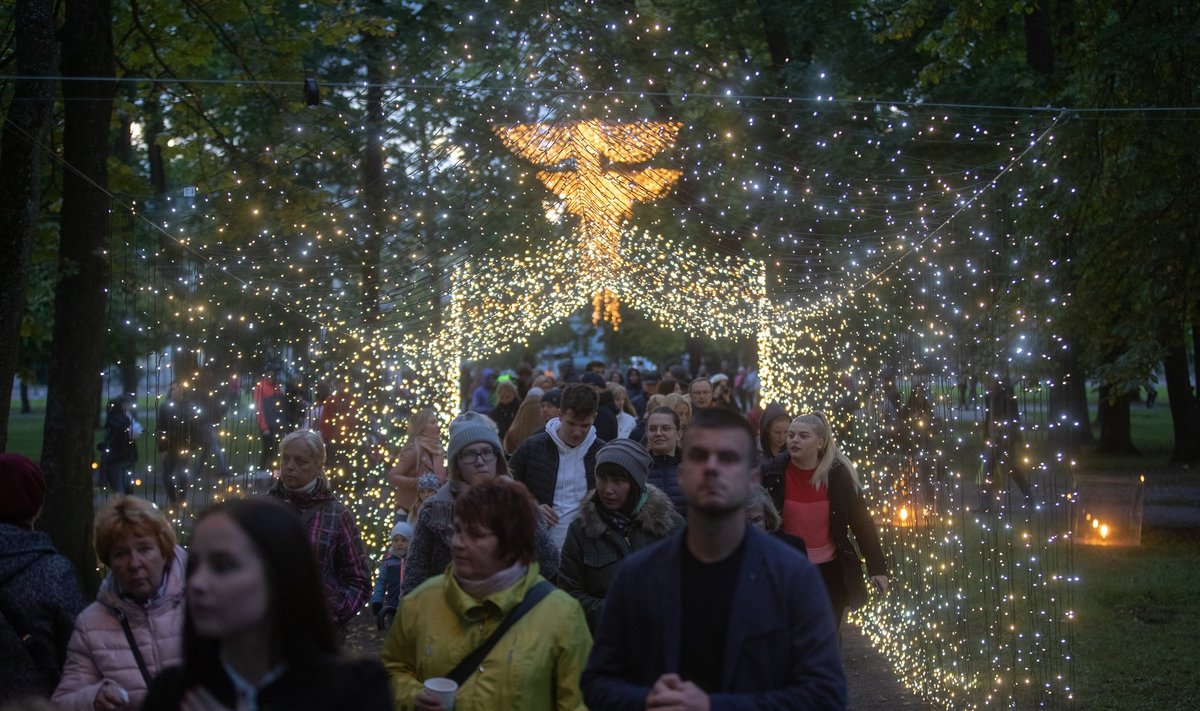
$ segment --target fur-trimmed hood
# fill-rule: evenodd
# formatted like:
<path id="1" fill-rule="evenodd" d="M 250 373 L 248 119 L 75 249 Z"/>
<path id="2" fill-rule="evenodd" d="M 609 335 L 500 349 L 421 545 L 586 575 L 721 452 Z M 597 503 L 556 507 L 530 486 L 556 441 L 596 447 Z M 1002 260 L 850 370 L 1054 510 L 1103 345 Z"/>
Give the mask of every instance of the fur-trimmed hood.
<path id="1" fill-rule="evenodd" d="M 647 483 L 647 500 L 634 519 L 646 533 L 657 539 L 668 535 L 674 530 L 675 508 L 669 497 L 653 485 Z M 593 502 L 596 493 L 594 489 L 588 493 L 583 502 L 580 517 L 585 537 L 593 539 L 601 537 L 608 527 L 599 514 Z"/>

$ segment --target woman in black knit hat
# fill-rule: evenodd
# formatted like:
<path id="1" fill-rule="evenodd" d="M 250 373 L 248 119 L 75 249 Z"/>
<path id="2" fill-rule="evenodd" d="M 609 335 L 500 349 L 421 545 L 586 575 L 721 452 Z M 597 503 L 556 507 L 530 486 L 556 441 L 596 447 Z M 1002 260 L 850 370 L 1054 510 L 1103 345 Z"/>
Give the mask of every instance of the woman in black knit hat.
<path id="1" fill-rule="evenodd" d="M 589 626 L 594 631 L 604 608 L 604 599 L 622 561 L 631 554 L 668 536 L 684 524 L 667 495 L 646 481 L 652 458 L 643 446 L 629 439 L 616 439 L 599 449 L 596 456 L 596 487 L 584 500 L 579 517 L 570 526 L 564 544 L 559 572 L 559 585 L 579 601 L 585 611 Z"/>

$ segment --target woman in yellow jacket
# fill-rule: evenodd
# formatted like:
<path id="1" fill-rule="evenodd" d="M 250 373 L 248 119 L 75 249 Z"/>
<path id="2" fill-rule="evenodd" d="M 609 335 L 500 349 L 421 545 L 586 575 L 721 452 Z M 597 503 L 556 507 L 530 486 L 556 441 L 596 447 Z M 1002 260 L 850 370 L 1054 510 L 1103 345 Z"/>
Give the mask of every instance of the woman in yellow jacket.
<path id="1" fill-rule="evenodd" d="M 448 676 L 469 655 L 484 643 L 531 590 L 548 587 L 534 560 L 534 534 L 537 523 L 536 504 L 523 485 L 501 478 L 466 490 L 455 500 L 452 561 L 443 575 L 433 577 L 404 597 L 381 657 L 390 677 L 397 710 L 438 711 L 446 708 L 422 686 L 425 680 Z M 584 709 L 578 681 L 593 643 L 581 607 L 571 596 L 553 587 L 502 635 L 479 664 L 472 667 L 460 681 L 453 704 L 457 711 L 512 709 L 539 711 Z"/>

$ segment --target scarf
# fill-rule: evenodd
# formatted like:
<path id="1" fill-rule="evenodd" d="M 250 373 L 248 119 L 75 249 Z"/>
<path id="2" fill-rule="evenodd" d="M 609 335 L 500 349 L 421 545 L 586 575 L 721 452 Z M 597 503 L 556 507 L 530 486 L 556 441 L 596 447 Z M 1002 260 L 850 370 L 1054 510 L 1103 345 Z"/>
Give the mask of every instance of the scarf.
<path id="1" fill-rule="evenodd" d="M 460 588 L 474 599 L 481 601 L 490 595 L 507 589 L 517 583 L 528 571 L 528 564 L 518 562 L 486 578 L 475 580 L 464 579 L 451 569 L 453 575 Z"/>
<path id="2" fill-rule="evenodd" d="M 283 488 L 288 492 L 292 494 L 312 494 L 316 488 L 320 477 L 318 476 L 312 479 L 309 483 L 301 487 L 293 488 L 287 486 L 283 483 Z"/>
<path id="3" fill-rule="evenodd" d="M 639 498 L 629 512 L 622 510 L 610 510 L 594 497 L 593 502 L 600 517 L 607 525 L 615 530 L 623 537 L 627 537 L 629 532 L 637 522 L 637 517 L 647 501 L 649 492 L 648 488 L 643 487 Z"/>

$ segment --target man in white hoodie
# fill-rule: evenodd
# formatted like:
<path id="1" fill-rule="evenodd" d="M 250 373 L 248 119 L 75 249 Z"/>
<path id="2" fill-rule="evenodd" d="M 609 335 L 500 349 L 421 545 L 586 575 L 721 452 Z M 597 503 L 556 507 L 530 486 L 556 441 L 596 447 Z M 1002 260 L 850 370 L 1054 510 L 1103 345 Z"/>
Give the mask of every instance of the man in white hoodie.
<path id="1" fill-rule="evenodd" d="M 606 443 L 597 437 L 593 423 L 597 415 L 598 397 L 593 388 L 583 383 L 571 383 L 563 389 L 560 404 L 560 416 L 548 421 L 544 430 L 531 436 L 520 445 L 509 462 L 509 471 L 513 478 L 525 484 L 538 503 L 542 514 L 551 528 L 551 539 L 560 550 L 571 522 L 578 516 L 583 499 L 594 486 L 595 452 Z"/>

